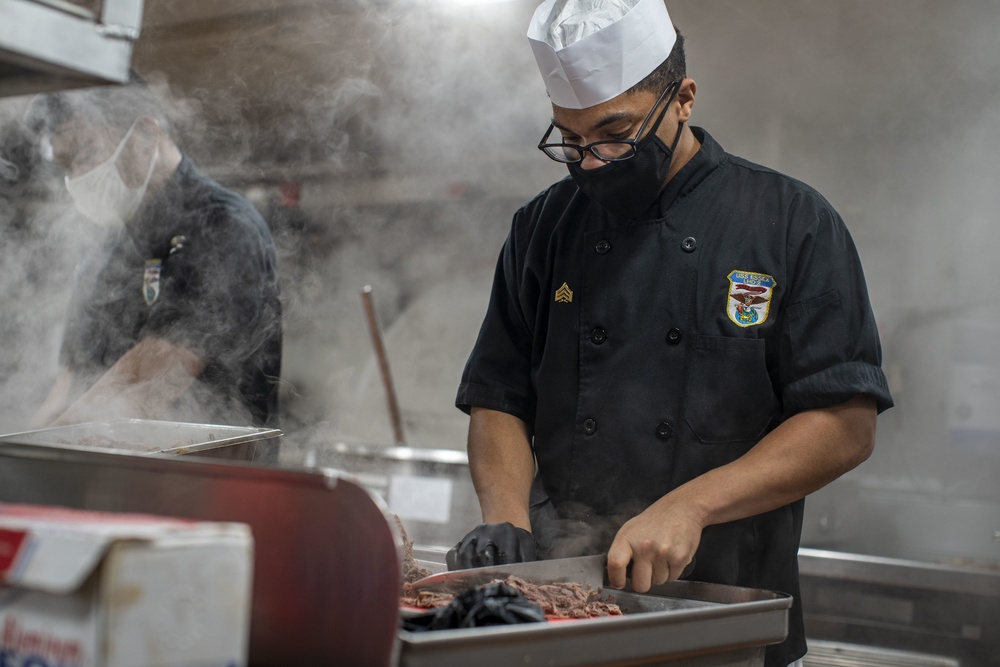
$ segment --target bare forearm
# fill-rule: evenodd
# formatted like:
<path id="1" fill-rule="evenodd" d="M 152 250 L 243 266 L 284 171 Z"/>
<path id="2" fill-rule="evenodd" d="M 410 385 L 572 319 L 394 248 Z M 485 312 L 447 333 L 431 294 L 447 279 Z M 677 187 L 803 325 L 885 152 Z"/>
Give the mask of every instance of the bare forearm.
<path id="1" fill-rule="evenodd" d="M 506 413 L 474 407 L 471 414 L 468 448 L 471 475 L 478 495 L 485 523 L 509 522 L 518 527 L 530 530 L 529 497 L 535 466 L 527 427 L 523 421 Z"/>
<path id="2" fill-rule="evenodd" d="M 57 378 L 44 401 L 29 422 L 30 427 L 37 428 L 49 425 L 66 407 L 70 387 L 73 381 L 73 374 L 67 370 L 62 370 Z"/>
<path id="3" fill-rule="evenodd" d="M 709 472 L 684 485 L 671 494 L 673 501 L 688 502 L 700 512 L 705 526 L 736 520 L 771 510 L 799 499 L 824 486 L 868 459 L 874 444 L 876 411 L 873 399 L 858 397 L 843 404 L 825 409 L 807 411 L 791 417 L 737 461 Z"/>
<path id="4" fill-rule="evenodd" d="M 780 507 L 805 496 L 840 476 L 866 459 L 873 447 L 876 409 L 873 400 L 856 398 L 832 408 L 803 412 L 789 419 L 736 461 L 703 474 L 667 494 L 624 524 L 608 552 L 609 578 L 613 587 L 622 587 L 625 582 L 627 564 L 633 562 L 632 581 L 634 591 L 643 592 L 652 584 L 675 579 L 694 556 L 705 526 L 738 520 Z"/>
<path id="5" fill-rule="evenodd" d="M 144 338 L 125 354 L 91 387 L 56 420 L 56 424 L 76 423 L 99 417 L 121 417 L 152 418 L 158 416 L 174 401 L 186 392 L 204 367 L 204 362 L 196 353 L 159 338 Z"/>

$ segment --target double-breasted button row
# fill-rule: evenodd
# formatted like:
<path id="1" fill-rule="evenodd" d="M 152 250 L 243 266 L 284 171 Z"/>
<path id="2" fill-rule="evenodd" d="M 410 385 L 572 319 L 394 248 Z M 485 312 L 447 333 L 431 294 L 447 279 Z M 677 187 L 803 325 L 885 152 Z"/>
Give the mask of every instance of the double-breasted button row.
<path id="1" fill-rule="evenodd" d="M 693 237 L 690 236 L 683 239 L 680 244 L 682 250 L 688 253 L 694 252 L 698 246 L 697 240 Z M 607 239 L 601 239 L 596 243 L 595 248 L 596 254 L 604 255 L 610 252 L 612 248 L 612 244 Z"/>
<path id="2" fill-rule="evenodd" d="M 590 333 L 589 337 L 591 342 L 596 345 L 601 345 L 608 340 L 607 330 L 596 326 Z M 667 343 L 671 345 L 676 345 L 680 343 L 683 337 L 681 330 L 675 327 L 668 330 L 665 338 Z"/>
<path id="3" fill-rule="evenodd" d="M 656 425 L 655 432 L 656 437 L 662 440 L 669 440 L 673 435 L 674 431 L 674 427 L 672 423 L 668 421 L 663 421 Z M 585 435 L 593 435 L 597 430 L 597 422 L 592 418 L 586 418 L 582 424 L 582 428 Z"/>

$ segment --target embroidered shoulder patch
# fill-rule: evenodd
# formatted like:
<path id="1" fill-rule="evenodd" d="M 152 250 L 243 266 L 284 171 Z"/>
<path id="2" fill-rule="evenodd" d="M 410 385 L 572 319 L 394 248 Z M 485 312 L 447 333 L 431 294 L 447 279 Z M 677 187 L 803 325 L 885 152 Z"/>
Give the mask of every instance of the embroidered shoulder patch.
<path id="1" fill-rule="evenodd" d="M 554 301 L 560 303 L 571 303 L 573 299 L 573 292 L 565 281 L 556 291 Z"/>
<path id="2" fill-rule="evenodd" d="M 160 276 L 162 264 L 161 259 L 146 259 L 144 269 L 142 291 L 145 302 L 150 306 L 157 300 L 160 292 Z"/>
<path id="3" fill-rule="evenodd" d="M 761 324 L 767 319 L 771 299 L 776 283 L 771 275 L 739 270 L 734 270 L 728 276 L 730 285 L 727 297 L 727 314 L 732 321 L 739 326 L 744 328 Z"/>

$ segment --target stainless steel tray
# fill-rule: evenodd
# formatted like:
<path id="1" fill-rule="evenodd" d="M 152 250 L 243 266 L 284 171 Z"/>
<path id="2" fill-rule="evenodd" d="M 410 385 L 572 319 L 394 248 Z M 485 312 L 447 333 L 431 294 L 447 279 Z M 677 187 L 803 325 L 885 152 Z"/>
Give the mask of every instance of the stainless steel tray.
<path id="1" fill-rule="evenodd" d="M 646 665 L 659 664 L 738 665 L 745 666 L 762 664 L 765 645 L 782 641 L 786 636 L 791 597 L 782 593 L 697 582 L 679 581 L 655 588 L 645 595 L 602 588 L 601 598 L 612 600 L 621 606 L 625 616 L 510 626 L 416 633 L 400 630 L 400 667 L 508 667 L 512 665 L 545 665 L 549 667 L 581 667 L 589 665 Z"/>
<path id="2" fill-rule="evenodd" d="M 182 455 L 207 452 L 221 448 L 231 448 L 238 445 L 253 452 L 252 443 L 281 436 L 281 431 L 276 429 L 134 419 L 119 419 L 28 431 L 0 436 L 0 444 L 13 443 L 93 451 L 147 455 L 155 454 Z M 238 458 L 253 459 L 252 454 Z"/>

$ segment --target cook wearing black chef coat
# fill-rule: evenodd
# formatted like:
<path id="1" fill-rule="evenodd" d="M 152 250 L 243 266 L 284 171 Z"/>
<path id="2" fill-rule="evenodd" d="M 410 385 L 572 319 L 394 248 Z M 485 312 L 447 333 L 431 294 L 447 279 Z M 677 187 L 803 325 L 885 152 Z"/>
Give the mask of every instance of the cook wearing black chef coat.
<path id="1" fill-rule="evenodd" d="M 157 418 L 204 423 L 279 426 L 278 392 L 281 352 L 280 305 L 274 246 L 266 224 L 249 202 L 201 173 L 187 157 L 183 158 L 160 192 L 100 254 L 100 258 L 72 294 L 59 363 L 82 378 L 102 374 L 142 341 L 155 337 L 195 352 L 205 364 L 187 392 L 157 414 Z"/>
<path id="2" fill-rule="evenodd" d="M 678 38 L 655 86 L 643 86 L 594 105 L 553 106 L 553 124 L 562 136 L 542 142 L 604 148 L 599 142 L 639 136 L 632 175 L 605 189 L 600 179 L 619 174 L 590 149 L 568 148 L 571 176 L 546 189 L 517 212 L 498 262 L 489 307 L 458 392 L 457 405 L 471 415 L 468 457 L 485 519 L 448 554 L 453 567 L 607 551 L 611 585 L 623 587 L 629 563 L 633 590 L 674 579 L 693 561 L 692 579 L 781 591 L 795 596 L 786 642 L 767 648 L 768 665 L 787 665 L 805 653 L 796 561 L 805 496 L 867 459 L 873 445 L 876 413 L 893 405 L 880 364 L 880 345 L 857 252 L 840 216 L 820 194 L 801 182 L 729 154 L 703 129 L 689 126 L 697 86 L 683 71 L 683 40 Z M 645 201 L 640 184 L 665 153 L 669 159 L 666 176 Z"/>
<path id="3" fill-rule="evenodd" d="M 32 103 L 26 120 L 47 147 L 52 161 L 65 171 L 66 187 L 78 210 L 94 224 L 94 233 L 102 239 L 99 250 L 82 265 L 71 299 L 60 358 L 63 370 L 35 418 L 36 425 L 57 425 L 110 417 L 133 417 L 241 425 L 277 426 L 279 418 L 278 391 L 282 339 L 280 297 L 275 247 L 266 223 L 247 200 L 200 173 L 173 141 L 155 95 L 137 76 L 129 84 L 38 96 Z"/>

